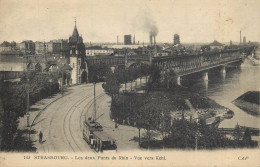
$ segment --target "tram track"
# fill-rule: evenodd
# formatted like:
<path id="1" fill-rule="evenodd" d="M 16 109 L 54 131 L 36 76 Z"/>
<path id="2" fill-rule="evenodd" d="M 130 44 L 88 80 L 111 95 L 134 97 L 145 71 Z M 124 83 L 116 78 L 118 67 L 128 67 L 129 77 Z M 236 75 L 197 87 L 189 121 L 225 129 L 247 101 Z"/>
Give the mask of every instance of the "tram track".
<path id="1" fill-rule="evenodd" d="M 66 139 L 70 147 L 73 151 L 73 152 L 77 152 L 77 150 L 78 150 L 82 152 L 84 151 L 79 145 L 77 142 L 77 141 L 72 133 L 71 126 L 72 128 L 71 122 L 72 124 L 72 120 L 71 119 L 73 115 L 77 108 L 78 106 L 80 109 L 80 106 L 83 102 L 91 97 L 93 97 L 93 95 L 91 95 L 83 98 L 78 102 L 71 107 L 67 113 L 64 119 L 63 124 L 63 129 L 65 136 Z M 77 136 L 81 138 L 82 138 L 81 134 L 82 130 L 82 116 L 84 111 L 86 111 L 85 113 L 87 113 L 92 105 L 94 100 L 95 99 L 91 100 L 90 100 L 87 104 L 83 106 L 83 108 L 80 113 L 80 122 L 79 120 L 80 126 L 79 124 L 80 130 Z M 106 94 L 104 93 L 100 93 L 102 94 L 97 95 L 96 99 L 98 99 Z M 66 128 L 65 127 L 66 123 L 68 123 L 68 128 Z M 90 106 L 86 109 L 88 110 L 85 109 L 88 105 Z M 69 140 L 69 138 L 71 139 L 73 140 Z M 76 148 L 74 147 L 75 145 L 76 147 Z M 68 129 L 68 131 L 66 130 Z M 66 132 L 67 131 L 67 134 Z"/>
<path id="2" fill-rule="evenodd" d="M 43 149 L 43 152 L 57 151 L 57 148 L 54 146 L 57 145 L 57 141 L 55 145 L 55 143 L 52 139 L 53 137 L 57 137 L 56 136 L 52 136 L 53 132 L 52 133 L 53 129 L 57 128 L 57 127 L 53 125 L 54 119 L 58 119 L 57 118 L 60 113 L 59 111 L 58 113 L 59 108 L 67 104 L 67 105 L 71 105 L 67 102 L 72 98 L 70 97 L 64 97 L 66 101 L 62 102 L 60 100 L 55 102 L 55 105 L 52 105 L 48 106 L 48 110 L 49 110 L 53 107 L 54 107 L 53 111 L 44 112 L 45 115 L 41 116 L 46 118 L 50 117 L 49 121 L 45 120 L 43 123 L 44 126 L 40 126 L 43 127 L 48 127 L 48 122 L 50 127 L 50 129 L 49 127 L 46 137 L 47 135 L 47 141 L 43 144 L 41 144 L 41 148 Z M 78 92 L 73 92 L 71 96 L 79 93 L 83 91 L 76 91 Z M 89 90 L 90 86 L 85 86 L 82 88 L 87 88 L 87 90 Z M 78 100 L 82 99 L 80 98 L 82 97 L 76 99 L 77 103 L 78 103 Z M 67 145 L 62 146 L 65 147 L 69 148 L 67 146 Z M 66 135 L 64 134 L 63 134 L 64 136 Z M 62 141 L 64 139 L 63 137 Z M 84 98 L 86 98 L 85 96 Z M 38 117 L 37 119 L 39 119 Z M 44 124 L 45 122 L 45 126 Z M 54 133 L 55 135 L 55 132 Z"/>

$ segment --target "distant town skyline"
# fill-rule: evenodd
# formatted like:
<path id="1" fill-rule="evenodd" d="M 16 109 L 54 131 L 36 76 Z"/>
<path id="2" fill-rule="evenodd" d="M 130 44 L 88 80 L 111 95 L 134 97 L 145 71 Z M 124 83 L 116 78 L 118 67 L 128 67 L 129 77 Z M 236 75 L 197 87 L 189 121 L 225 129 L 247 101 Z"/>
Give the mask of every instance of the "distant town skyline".
<path id="1" fill-rule="evenodd" d="M 214 40 L 221 42 L 228 42 L 231 40 L 234 42 L 239 42 L 240 38 L 239 34 L 242 29 L 242 39 L 245 35 L 247 41 L 255 41 L 260 42 L 260 12 L 259 8 L 260 4 L 260 0 L 213 0 L 209 1 L 203 0 L 188 1 L 174 0 L 166 0 L 162 1 L 156 0 L 146 0 L 142 1 L 134 0 L 119 1 L 121 0 L 97 1 L 91 0 L 77 1 L 59 0 L 55 1 L 43 0 L 25 0 L 21 1 L 11 0 L 0 0 L 0 42 L 7 41 L 13 41 L 20 42 L 24 40 L 43 41 L 48 41 L 54 39 L 68 39 L 72 33 L 74 26 L 74 18 L 77 18 L 77 26 L 79 33 L 83 38 L 85 43 L 90 42 L 110 42 L 116 43 L 119 35 L 119 42 L 123 43 L 125 33 L 135 35 L 136 44 L 138 41 L 148 43 L 149 41 L 149 32 L 157 33 L 156 42 L 168 42 L 173 43 L 173 34 L 180 34 L 180 43 L 198 43 L 211 42 Z"/>

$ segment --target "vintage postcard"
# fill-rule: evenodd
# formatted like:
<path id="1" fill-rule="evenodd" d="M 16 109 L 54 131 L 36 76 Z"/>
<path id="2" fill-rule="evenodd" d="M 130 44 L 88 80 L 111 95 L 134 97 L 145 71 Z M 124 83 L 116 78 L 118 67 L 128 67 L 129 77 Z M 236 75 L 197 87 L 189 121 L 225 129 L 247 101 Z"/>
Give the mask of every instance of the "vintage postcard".
<path id="1" fill-rule="evenodd" d="M 260 167 L 260 44 L 260 0 L 108 0 L 0 0 L 0 167 L 27 166 L 98 166 L 255 166 Z"/>

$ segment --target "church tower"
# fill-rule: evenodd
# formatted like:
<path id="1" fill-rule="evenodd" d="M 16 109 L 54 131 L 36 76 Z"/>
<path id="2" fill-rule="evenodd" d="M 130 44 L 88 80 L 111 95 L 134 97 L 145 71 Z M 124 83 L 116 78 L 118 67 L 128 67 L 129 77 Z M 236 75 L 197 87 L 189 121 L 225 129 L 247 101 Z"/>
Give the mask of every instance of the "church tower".
<path id="1" fill-rule="evenodd" d="M 86 73 L 86 69 L 85 56 L 86 58 L 85 49 L 85 45 L 84 45 L 82 36 L 79 36 L 79 35 L 76 24 L 76 18 L 75 21 L 75 26 L 73 31 L 72 36 L 69 37 L 69 41 L 70 57 L 70 64 L 72 68 L 71 77 L 72 81 L 70 82 L 73 84 L 79 84 L 83 82 L 86 82 L 87 77 Z"/>

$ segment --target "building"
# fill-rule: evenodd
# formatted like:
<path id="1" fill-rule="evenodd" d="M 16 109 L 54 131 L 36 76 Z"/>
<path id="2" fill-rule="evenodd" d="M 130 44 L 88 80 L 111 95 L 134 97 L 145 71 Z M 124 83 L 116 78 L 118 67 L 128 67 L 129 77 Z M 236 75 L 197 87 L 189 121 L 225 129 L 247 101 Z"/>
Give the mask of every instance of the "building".
<path id="1" fill-rule="evenodd" d="M 0 52 L 7 52 L 15 50 L 19 50 L 16 48 L 16 43 L 14 41 L 10 43 L 6 41 L 5 41 L 1 44 L 0 45 Z"/>
<path id="2" fill-rule="evenodd" d="M 69 48 L 70 52 L 69 56 L 70 66 L 72 67 L 71 78 L 71 83 L 73 84 L 77 84 L 85 82 L 87 82 L 87 71 L 85 59 L 86 55 L 86 51 L 82 36 L 79 36 L 79 34 L 76 26 L 76 22 L 75 20 L 75 25 L 72 36 L 69 37 Z"/>
<path id="3" fill-rule="evenodd" d="M 180 38 L 179 34 L 174 34 L 174 38 L 173 36 L 174 40 L 173 38 L 173 44 L 175 45 L 180 44 Z"/>
<path id="4" fill-rule="evenodd" d="M 93 56 L 104 55 L 108 55 L 106 56 L 112 55 L 114 54 L 114 50 L 112 49 L 107 48 L 103 48 L 99 46 L 92 46 L 94 47 L 90 47 L 86 48 L 86 56 Z"/>
<path id="5" fill-rule="evenodd" d="M 46 51 L 45 49 L 44 51 L 44 47 L 45 43 L 44 42 L 36 41 L 35 44 L 35 53 L 38 54 L 43 54 L 45 50 Z"/>
<path id="6" fill-rule="evenodd" d="M 162 56 L 169 56 L 169 52 L 165 51 L 160 51 L 156 54 L 161 57 Z"/>
<path id="7" fill-rule="evenodd" d="M 17 44 L 18 48 L 24 53 L 29 54 L 35 54 L 35 43 L 31 40 L 26 40 L 28 41 L 24 41 L 22 42 Z"/>
<path id="8" fill-rule="evenodd" d="M 124 35 L 124 45 L 132 45 L 132 36 L 130 35 Z"/>
<path id="9" fill-rule="evenodd" d="M 220 50 L 224 48 L 224 45 L 215 40 L 213 42 L 209 44 L 210 49 L 211 51 L 216 49 Z"/>
<path id="10" fill-rule="evenodd" d="M 244 35 L 243 40 L 243 44 L 246 44 L 246 37 Z"/>
<path id="11" fill-rule="evenodd" d="M 20 74 L 27 70 L 31 70 L 40 72 L 44 71 L 46 67 L 46 63 L 44 58 L 41 54 L 41 56 L 37 55 L 28 55 L 24 56 L 22 52 L 15 50 L 17 51 L 2 52 L 0 55 L 0 80 L 4 80 L 15 79 L 19 78 Z"/>
<path id="12" fill-rule="evenodd" d="M 48 51 L 49 53 L 58 54 L 62 54 L 60 53 L 65 52 L 68 47 L 68 40 L 60 39 L 58 40 L 51 40 L 51 41 L 47 43 Z"/>
<path id="13" fill-rule="evenodd" d="M 53 54 L 65 54 L 67 52 L 68 48 L 68 40 L 62 39 L 58 39 L 60 40 L 52 40 L 48 42 L 41 42 L 39 41 L 35 42 L 35 53 L 38 54 L 42 54 L 46 53 Z"/>

